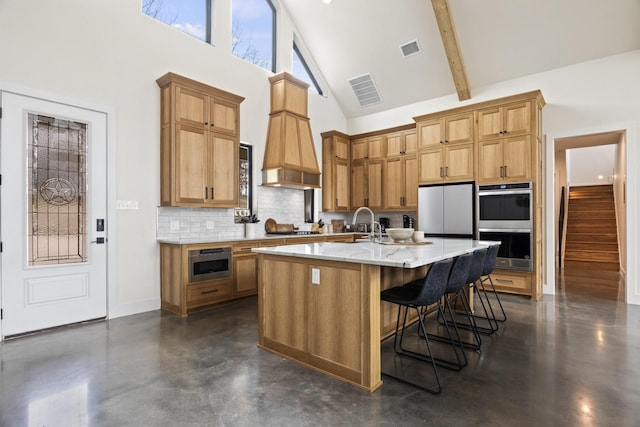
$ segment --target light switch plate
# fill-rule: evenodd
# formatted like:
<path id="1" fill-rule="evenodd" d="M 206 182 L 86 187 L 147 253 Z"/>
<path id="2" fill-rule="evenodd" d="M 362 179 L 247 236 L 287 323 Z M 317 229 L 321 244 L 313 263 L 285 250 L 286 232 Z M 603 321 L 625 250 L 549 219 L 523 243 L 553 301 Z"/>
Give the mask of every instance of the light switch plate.
<path id="1" fill-rule="evenodd" d="M 318 268 L 312 268 L 312 284 L 320 285 L 320 269 Z"/>

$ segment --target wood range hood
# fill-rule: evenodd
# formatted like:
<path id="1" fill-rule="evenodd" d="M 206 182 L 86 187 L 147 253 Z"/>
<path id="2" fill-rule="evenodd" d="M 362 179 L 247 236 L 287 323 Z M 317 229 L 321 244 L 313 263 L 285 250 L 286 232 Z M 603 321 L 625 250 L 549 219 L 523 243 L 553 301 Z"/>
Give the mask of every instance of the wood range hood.
<path id="1" fill-rule="evenodd" d="M 308 84 L 285 72 L 269 78 L 271 85 L 271 109 L 262 170 L 263 174 L 262 185 L 303 189 L 320 188 L 320 174 L 307 111 L 308 93 Z"/>

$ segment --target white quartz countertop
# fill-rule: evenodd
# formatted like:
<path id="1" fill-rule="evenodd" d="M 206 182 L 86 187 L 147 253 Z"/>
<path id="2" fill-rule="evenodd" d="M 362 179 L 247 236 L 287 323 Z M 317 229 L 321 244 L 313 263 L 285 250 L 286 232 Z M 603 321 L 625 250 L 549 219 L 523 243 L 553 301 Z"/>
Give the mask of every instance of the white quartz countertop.
<path id="1" fill-rule="evenodd" d="M 429 238 L 425 240 L 431 244 L 419 245 L 388 245 L 380 243 L 365 242 L 347 243 L 332 243 L 334 242 L 301 244 L 251 249 L 255 252 L 265 254 L 316 259 L 395 267 L 410 268 L 415 268 L 449 258 L 472 252 L 478 248 L 491 246 L 500 242 L 471 240 L 467 239 L 437 238 Z"/>
<path id="2" fill-rule="evenodd" d="M 298 235 L 292 234 L 270 234 L 260 233 L 250 237 L 234 237 L 214 239 L 200 238 L 161 238 L 157 239 L 157 243 L 176 244 L 192 244 L 215 243 L 246 241 L 258 240 L 281 239 L 285 238 L 288 239 L 299 239 L 334 236 L 357 235 L 367 234 L 366 233 L 356 232 L 351 233 L 331 233 L 309 234 L 302 234 Z"/>

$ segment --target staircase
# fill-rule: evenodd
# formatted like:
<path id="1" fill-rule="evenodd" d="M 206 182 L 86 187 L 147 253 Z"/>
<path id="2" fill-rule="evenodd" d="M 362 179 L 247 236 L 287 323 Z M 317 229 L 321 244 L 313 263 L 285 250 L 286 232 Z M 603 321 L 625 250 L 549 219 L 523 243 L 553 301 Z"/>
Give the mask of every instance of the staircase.
<path id="1" fill-rule="evenodd" d="M 578 186 L 570 189 L 567 213 L 567 229 L 564 259 L 564 267 L 572 269 L 619 271 L 619 259 L 613 185 Z"/>

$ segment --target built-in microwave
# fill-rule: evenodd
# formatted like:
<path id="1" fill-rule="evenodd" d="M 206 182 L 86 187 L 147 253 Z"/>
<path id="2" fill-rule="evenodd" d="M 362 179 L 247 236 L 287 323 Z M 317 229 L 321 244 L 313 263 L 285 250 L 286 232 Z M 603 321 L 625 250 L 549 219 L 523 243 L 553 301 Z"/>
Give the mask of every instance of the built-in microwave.
<path id="1" fill-rule="evenodd" d="M 478 229 L 516 229 L 523 230 L 532 229 L 532 182 L 525 182 L 523 183 L 511 183 L 487 185 L 479 185 L 477 193 L 477 225 Z"/>
<path id="2" fill-rule="evenodd" d="M 190 250 L 188 254 L 189 276 L 189 282 L 192 283 L 221 278 L 230 277 L 232 268 L 231 247 L 222 247 L 220 248 L 211 248 L 196 250 Z"/>

